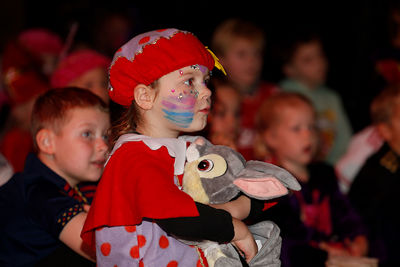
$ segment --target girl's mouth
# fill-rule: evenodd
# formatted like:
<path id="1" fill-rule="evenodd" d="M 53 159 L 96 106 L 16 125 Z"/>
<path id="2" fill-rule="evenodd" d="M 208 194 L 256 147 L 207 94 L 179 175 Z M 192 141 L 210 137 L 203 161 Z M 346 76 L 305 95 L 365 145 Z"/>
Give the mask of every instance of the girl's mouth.
<path id="1" fill-rule="evenodd" d="M 312 147 L 313 146 L 309 145 L 305 147 L 304 146 L 303 151 L 305 153 L 311 153 L 312 151 Z"/>
<path id="2" fill-rule="evenodd" d="M 210 112 L 210 108 L 208 107 L 206 108 L 200 109 L 199 111 L 203 113 L 208 114 Z"/>

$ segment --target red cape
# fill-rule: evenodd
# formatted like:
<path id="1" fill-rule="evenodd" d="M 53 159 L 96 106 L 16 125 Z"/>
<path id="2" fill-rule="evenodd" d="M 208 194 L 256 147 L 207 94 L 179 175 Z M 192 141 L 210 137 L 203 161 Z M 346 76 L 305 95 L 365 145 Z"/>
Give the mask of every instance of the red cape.
<path id="1" fill-rule="evenodd" d="M 91 248 L 95 249 L 94 229 L 104 227 L 136 225 L 141 223 L 144 218 L 159 219 L 181 217 L 189 217 L 200 216 L 192 198 L 177 187 L 174 183 L 174 158 L 169 155 L 166 147 L 164 146 L 157 150 L 152 150 L 145 144 L 141 141 L 133 141 L 124 144 L 112 155 L 105 169 L 96 191 L 95 196 L 82 231 L 81 237 Z"/>

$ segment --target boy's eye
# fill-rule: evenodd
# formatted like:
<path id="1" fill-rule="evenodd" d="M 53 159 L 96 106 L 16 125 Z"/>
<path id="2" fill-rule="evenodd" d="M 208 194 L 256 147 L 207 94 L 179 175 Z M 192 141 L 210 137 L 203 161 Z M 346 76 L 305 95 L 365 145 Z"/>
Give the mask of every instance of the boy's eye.
<path id="1" fill-rule="evenodd" d="M 92 135 L 93 134 L 89 131 L 86 131 L 82 133 L 82 136 L 86 138 L 90 138 Z"/>

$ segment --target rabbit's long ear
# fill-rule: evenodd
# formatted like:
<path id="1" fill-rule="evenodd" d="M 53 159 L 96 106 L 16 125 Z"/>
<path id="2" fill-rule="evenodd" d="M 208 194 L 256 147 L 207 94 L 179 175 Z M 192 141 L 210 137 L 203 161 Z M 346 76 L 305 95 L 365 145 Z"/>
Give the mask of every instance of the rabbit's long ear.
<path id="1" fill-rule="evenodd" d="M 264 177 L 252 178 L 246 177 L 248 178 L 238 178 L 233 182 L 239 189 L 241 191 L 250 197 L 263 200 L 267 200 L 279 197 L 288 194 L 288 189 L 284 186 L 282 184 L 279 180 L 274 177 Z"/>
<path id="2" fill-rule="evenodd" d="M 285 170 L 274 165 L 259 161 L 250 161 L 246 163 L 245 168 L 238 174 L 233 182 L 238 188 L 241 191 L 247 195 L 254 198 L 265 200 L 276 198 L 288 194 L 288 189 L 298 190 L 302 189 L 295 177 Z"/>
<path id="3" fill-rule="evenodd" d="M 259 172 L 265 174 L 262 176 L 274 177 L 280 181 L 284 186 L 292 190 L 298 191 L 301 190 L 301 186 L 293 175 L 286 170 L 275 165 L 260 161 L 256 161 L 252 160 L 252 161 L 247 161 L 245 170 L 250 171 L 254 171 Z"/>

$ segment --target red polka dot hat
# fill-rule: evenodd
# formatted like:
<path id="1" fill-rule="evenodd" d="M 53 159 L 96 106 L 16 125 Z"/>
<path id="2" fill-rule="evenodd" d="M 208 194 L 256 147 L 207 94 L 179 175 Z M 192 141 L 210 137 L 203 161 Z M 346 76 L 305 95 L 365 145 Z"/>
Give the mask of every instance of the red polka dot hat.
<path id="1" fill-rule="evenodd" d="M 210 70 L 218 64 L 218 60 L 213 53 L 204 46 L 192 33 L 172 28 L 147 32 L 136 36 L 120 48 L 115 54 L 109 70 L 109 95 L 112 100 L 117 103 L 124 106 L 129 106 L 133 100 L 133 92 L 135 87 L 139 84 L 149 85 L 156 80 L 165 75 L 171 72 L 184 67 L 197 64 L 205 66 Z"/>

